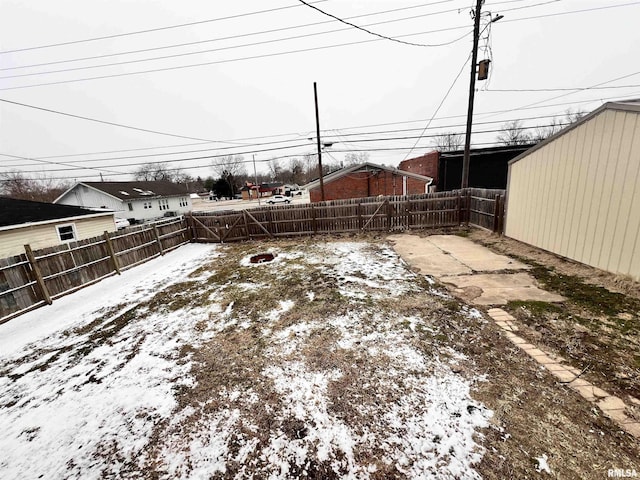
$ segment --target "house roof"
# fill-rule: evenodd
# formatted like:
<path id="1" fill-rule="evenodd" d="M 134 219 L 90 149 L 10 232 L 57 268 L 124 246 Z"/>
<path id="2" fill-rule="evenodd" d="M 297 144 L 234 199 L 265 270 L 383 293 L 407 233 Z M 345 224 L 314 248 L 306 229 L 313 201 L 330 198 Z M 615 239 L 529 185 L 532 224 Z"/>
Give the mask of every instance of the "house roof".
<path id="1" fill-rule="evenodd" d="M 83 185 L 102 192 L 123 201 L 128 201 L 138 199 L 189 195 L 189 193 L 185 185 L 179 184 L 164 180 L 157 181 L 141 181 L 119 182 L 79 182 L 61 195 L 55 200 L 56 202 L 79 185 Z"/>
<path id="2" fill-rule="evenodd" d="M 364 163 L 343 168 L 327 175 L 323 176 L 323 183 L 327 183 L 332 182 L 346 175 L 360 171 L 385 171 L 423 181 L 427 183 L 433 182 L 433 178 L 398 169 L 393 167 L 388 167 L 367 162 Z M 303 187 L 310 190 L 319 186 L 319 179 L 309 182 L 309 183 Z"/>
<path id="3" fill-rule="evenodd" d="M 67 219 L 80 217 L 93 216 L 113 215 L 113 212 L 104 212 L 100 213 L 80 207 L 25 200 L 21 200 L 5 197 L 0 197 L 0 227 L 18 226 L 28 223 L 33 223 Z"/>
<path id="4" fill-rule="evenodd" d="M 480 148 L 474 148 L 470 150 L 470 156 L 483 157 L 489 157 L 493 154 L 498 154 L 510 152 L 522 152 L 534 147 L 537 143 L 529 143 L 521 145 L 504 145 Z M 456 150 L 454 151 L 440 152 L 440 158 L 449 158 L 464 157 L 464 150 Z"/>
<path id="5" fill-rule="evenodd" d="M 509 165 L 514 163 L 552 142 L 576 128 L 587 122 L 601 113 L 606 110 L 614 110 L 638 113 L 640 113 L 640 99 L 633 99 L 630 100 L 607 102 L 602 105 L 601 106 L 572 124 L 566 127 L 555 134 L 540 142 L 536 145 L 509 161 Z"/>

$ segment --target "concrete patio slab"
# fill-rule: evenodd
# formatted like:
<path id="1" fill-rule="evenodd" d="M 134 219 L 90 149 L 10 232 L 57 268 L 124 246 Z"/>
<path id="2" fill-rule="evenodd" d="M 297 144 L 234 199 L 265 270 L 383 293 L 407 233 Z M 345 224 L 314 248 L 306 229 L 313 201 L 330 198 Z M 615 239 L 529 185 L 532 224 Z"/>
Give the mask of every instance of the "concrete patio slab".
<path id="1" fill-rule="evenodd" d="M 394 243 L 394 250 L 412 267 L 419 269 L 424 274 L 431 275 L 438 278 L 444 275 L 453 275 L 472 274 L 472 269 L 463 264 L 426 239 L 415 235 L 405 234 L 399 234 L 397 235 L 391 235 L 387 238 Z"/>
<path id="2" fill-rule="evenodd" d="M 466 238 L 453 235 L 434 235 L 428 237 L 428 241 L 449 254 L 457 260 L 471 269 L 476 272 L 489 272 L 505 270 L 524 270 L 530 267 L 509 257 L 491 252 L 489 249 Z"/>
<path id="3" fill-rule="evenodd" d="M 504 305 L 513 300 L 556 302 L 560 302 L 565 299 L 559 295 L 548 292 L 537 287 L 534 278 L 526 273 L 520 272 L 511 274 L 482 274 L 439 277 L 442 282 L 451 284 L 456 287 L 453 291 L 464 299 L 478 305 Z"/>

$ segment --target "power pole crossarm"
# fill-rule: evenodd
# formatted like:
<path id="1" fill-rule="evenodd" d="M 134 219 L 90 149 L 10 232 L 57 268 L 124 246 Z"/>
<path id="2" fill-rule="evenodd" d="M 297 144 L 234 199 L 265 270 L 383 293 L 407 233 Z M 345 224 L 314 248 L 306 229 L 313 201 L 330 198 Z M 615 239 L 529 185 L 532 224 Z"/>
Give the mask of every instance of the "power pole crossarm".
<path id="1" fill-rule="evenodd" d="M 468 184 L 470 157 L 470 146 L 472 126 L 474 102 L 477 58 L 478 54 L 479 32 L 480 28 L 481 8 L 484 0 L 477 0 L 476 7 L 474 14 L 474 29 L 473 46 L 471 66 L 470 86 L 465 141 L 465 145 L 463 162 L 461 188 L 467 188 Z"/>

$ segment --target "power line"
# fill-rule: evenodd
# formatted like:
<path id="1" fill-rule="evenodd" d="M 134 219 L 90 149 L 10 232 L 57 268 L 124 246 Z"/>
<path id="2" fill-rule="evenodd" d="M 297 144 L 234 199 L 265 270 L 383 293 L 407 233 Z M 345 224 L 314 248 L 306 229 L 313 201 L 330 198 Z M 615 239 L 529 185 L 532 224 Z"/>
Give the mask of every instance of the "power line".
<path id="1" fill-rule="evenodd" d="M 93 56 L 27 65 L 0 68 L 1 71 L 29 68 L 43 66 L 104 58 L 123 55 L 134 54 L 165 49 L 195 45 L 233 39 L 279 32 L 333 23 L 334 20 L 323 21 L 259 31 L 211 39 L 148 48 Z M 381 11 L 347 17 L 349 19 L 368 17 L 412 9 L 420 8 L 437 4 L 450 2 L 452 0 L 441 0 L 436 2 L 397 8 Z M 375 25 L 379 24 L 418 18 L 425 16 L 430 16 L 457 11 L 460 9 L 452 9 L 413 16 L 395 20 L 375 23 L 369 25 Z M 334 30 L 323 32 L 317 34 L 331 33 L 349 30 L 349 27 L 344 29 Z M 302 37 L 289 37 L 293 39 Z M 246 46 L 254 44 L 239 45 Z"/>
<path id="2" fill-rule="evenodd" d="M 418 138 L 414 144 L 412 149 L 408 151 L 402 161 L 406 160 L 411 154 L 411 153 L 415 148 L 424 134 L 424 133 L 429 127 L 442 106 L 448 97 L 453 88 L 457 82 L 471 56 L 471 53 L 469 53 L 458 73 L 449 87 L 447 91 L 438 106 L 422 131 L 421 135 Z"/>
<path id="3" fill-rule="evenodd" d="M 172 159 L 168 161 L 163 161 L 129 162 L 123 164 L 94 167 L 79 166 L 67 164 L 62 164 L 58 162 L 50 162 L 45 160 L 33 159 L 45 163 L 49 163 L 57 165 L 68 166 L 72 168 L 42 170 L 46 172 L 65 172 L 77 170 L 96 170 L 103 169 L 105 172 L 107 166 L 112 168 L 123 167 L 134 167 L 144 165 L 148 165 L 170 163 L 177 163 L 207 159 L 224 158 L 231 155 L 228 154 L 216 154 L 212 155 Z M 378 142 L 390 142 L 404 140 L 408 140 L 439 137 L 439 134 L 427 135 L 421 134 L 417 136 L 388 137 L 382 138 L 368 138 L 351 140 L 347 139 L 340 142 L 344 144 L 355 143 Z M 256 150 L 237 152 L 230 156 L 237 156 L 248 154 L 270 152 L 281 150 L 288 150 L 294 148 L 307 148 L 311 145 L 305 143 L 296 145 L 275 147 L 266 149 L 263 148 Z M 141 157 L 117 157 L 115 158 L 108 158 L 88 160 L 83 163 L 100 162 L 104 162 L 116 160 L 123 160 Z M 561 127 L 569 124 L 567 123 L 559 123 L 559 124 L 530 127 L 518 127 L 510 129 L 512 130 L 528 130 L 534 128 L 544 128 L 550 126 Z M 473 135 L 502 132 L 503 128 L 477 131 Z M 31 160 L 25 157 L 18 157 L 14 155 L 0 153 L 0 155 Z M 10 167 L 25 166 L 31 166 L 27 164 L 25 165 L 13 165 Z M 415 148 L 415 145 L 407 152 L 409 153 Z M 298 157 L 302 154 L 291 154 Z M 182 153 L 198 153 L 196 152 L 184 152 Z M 349 151 L 356 151 L 351 149 Z"/>
<path id="4" fill-rule="evenodd" d="M 332 153 L 368 152 L 398 152 L 412 149 L 414 147 L 396 147 L 390 148 L 381 147 L 377 148 L 344 150 L 334 149 Z M 300 157 L 302 154 L 290 154 L 270 158 L 268 159 L 256 160 L 256 162 L 263 163 L 273 160 L 279 160 L 287 158 L 293 158 Z M 487 145 L 498 147 L 501 145 L 496 145 L 496 142 L 479 142 L 472 145 L 476 147 Z M 198 170 L 206 168 L 212 168 L 212 165 L 197 165 L 195 166 L 184 167 L 192 170 Z M 243 160 L 239 161 L 234 160 L 233 162 L 225 164 L 219 164 L 223 166 L 239 163 L 247 164 L 252 163 L 252 159 Z M 95 178 L 98 176 L 94 174 L 95 175 L 74 175 L 74 179 L 83 178 Z M 113 173 L 112 176 L 128 176 L 132 175 L 132 172 L 120 172 L 116 173 Z M 166 171 L 179 171 L 183 169 L 182 167 L 167 168 Z M 30 180 L 37 181 L 42 179 L 36 178 L 26 178 L 23 180 Z M 6 182 L 10 180 L 0 178 L 0 182 Z M 511 151 L 509 150 L 501 149 L 500 151 Z M 512 150 L 515 151 L 516 147 Z M 49 172 L 54 170 L 48 170 Z"/>
<path id="5" fill-rule="evenodd" d="M 113 126 L 160 135 L 195 140 L 199 140 L 209 142 L 217 142 L 211 140 L 175 134 L 131 126 L 113 122 L 96 119 L 89 117 L 68 113 L 37 106 L 22 103 L 0 98 L 0 102 L 11 104 L 56 114 L 98 123 Z M 231 143 L 229 142 L 219 142 L 222 143 Z"/>
<path id="6" fill-rule="evenodd" d="M 131 60 L 94 65 L 66 68 L 62 69 L 3 76 L 0 79 L 9 79 L 69 72 L 124 65 L 190 56 L 254 46 L 261 46 L 266 44 L 275 43 L 346 31 L 350 28 L 342 28 L 327 31 L 310 33 L 275 39 L 258 41 L 256 42 L 204 50 L 166 55 L 141 59 Z M 448 12 L 456 11 L 456 9 L 441 12 L 412 16 L 372 23 L 368 25 L 378 25 L 403 21 Z M 429 45 L 434 47 L 450 45 L 464 38 L 467 34 L 452 40 L 439 44 Z M 157 48 L 151 48 L 136 51 L 130 53 L 137 53 L 159 49 Z M 437 30 L 432 32 L 423 32 L 423 34 L 437 32 L 441 30 Z M 94 59 L 101 58 L 102 56 L 91 57 Z M 62 63 L 60 62 L 49 62 L 52 63 Z"/>
<path id="7" fill-rule="evenodd" d="M 329 135 L 322 137 L 326 139 L 334 137 L 343 138 L 336 143 L 360 143 L 369 142 L 392 141 L 411 139 L 432 138 L 440 136 L 440 133 L 429 135 L 423 135 L 426 129 L 415 128 L 413 129 L 406 129 L 382 131 L 370 132 L 348 133 L 339 135 Z M 93 159 L 71 160 L 66 163 L 71 164 L 101 162 L 105 162 L 117 160 L 125 160 L 174 155 L 190 154 L 221 150 L 222 149 L 204 149 L 137 155 Z M 373 135 L 402 133 L 420 130 L 420 136 L 389 137 L 373 138 L 361 138 L 353 140 L 346 138 L 354 136 Z M 286 140 L 281 141 L 257 143 L 245 146 L 254 148 L 294 141 L 296 140 Z M 553 126 L 563 125 L 565 124 L 544 124 L 546 125 L 525 126 L 516 128 L 516 130 L 523 130 Z M 482 134 L 500 132 L 504 130 L 501 128 L 474 132 L 477 134 Z M 290 146 L 284 145 L 278 148 L 283 149 L 305 147 L 309 145 L 305 143 Z M 154 162 L 130 163 L 116 166 L 139 165 L 147 163 L 164 163 L 165 161 Z M 44 161 L 48 158 L 53 157 L 39 157 L 30 159 Z M 29 166 L 29 164 L 14 164 L 10 167 Z M 230 154 L 238 154 L 234 152 L 228 152 L 218 156 L 226 156 Z M 504 120 L 491 122 L 484 122 L 485 124 L 500 123 Z M 176 161 L 181 159 L 171 159 L 166 162 Z M 449 127 L 459 127 L 464 125 L 453 125 Z M 236 147 L 226 147 L 229 148 L 238 148 Z"/>
<path id="8" fill-rule="evenodd" d="M 10 87 L 0 88 L 0 91 L 20 89 L 54 85 L 120 77 L 167 71 L 213 65 L 266 58 L 270 58 L 298 53 L 303 53 L 346 46 L 357 45 L 379 41 L 382 39 L 369 39 L 371 40 L 354 41 L 337 44 L 293 50 L 235 58 L 190 64 L 139 71 L 116 74 L 112 74 L 49 82 Z M 437 32 L 435 31 L 428 31 L 401 35 L 397 37 L 407 37 Z M 446 31 L 464 28 L 469 28 L 465 26 L 437 30 L 440 31 Z M 458 37 L 454 42 L 460 40 Z"/>
<path id="9" fill-rule="evenodd" d="M 439 45 L 432 45 L 410 42 L 404 41 L 397 38 L 390 37 L 377 33 L 347 21 L 330 13 L 326 12 L 319 8 L 304 0 L 297 0 L 302 4 L 315 10 L 326 16 L 330 17 L 336 20 L 349 26 L 365 32 L 371 35 L 387 40 L 403 44 L 413 46 L 424 47 L 428 47 L 441 46 Z"/>
<path id="10" fill-rule="evenodd" d="M 585 87 L 563 88 L 538 88 L 526 89 L 522 88 L 514 89 L 495 89 L 491 88 L 482 90 L 484 92 L 545 92 L 568 91 L 593 90 L 622 89 L 625 88 L 635 88 L 640 87 L 640 84 L 635 84 L 633 85 L 626 85 L 599 87 Z"/>
<path id="11" fill-rule="evenodd" d="M 589 87 L 582 88 L 578 90 L 566 93 L 542 100 L 511 109 L 496 112 L 496 114 L 501 113 L 509 113 L 518 110 L 523 110 L 532 108 L 544 103 L 571 95 L 580 92 L 589 90 L 594 89 L 598 87 L 634 76 L 639 75 L 640 71 L 631 73 L 609 80 L 595 84 Z M 495 115 L 490 115 L 485 118 L 489 118 Z"/>
<path id="12" fill-rule="evenodd" d="M 419 128 L 399 129 L 368 132 L 349 133 L 345 133 L 340 130 L 390 125 L 396 125 L 408 123 L 423 122 L 425 119 L 400 122 L 393 122 L 385 124 L 379 124 L 351 127 L 328 129 L 322 130 L 323 133 L 329 133 L 328 137 L 337 137 L 340 144 L 340 138 L 351 136 L 410 132 L 425 129 Z M 212 142 L 195 142 L 197 143 L 180 144 L 168 146 L 147 147 L 130 149 L 114 150 L 81 153 L 75 154 L 57 155 L 37 157 L 30 157 L 29 160 L 41 160 L 105 154 L 121 153 L 170 148 L 208 144 Z M 516 119 L 506 119 L 483 122 L 474 122 L 477 125 L 500 123 L 515 120 L 525 121 L 530 120 L 545 119 L 565 116 L 565 114 L 557 114 L 553 115 L 548 115 L 529 117 L 519 117 Z M 248 137 L 235 140 L 242 141 L 271 138 L 275 138 L 284 136 L 301 135 L 298 133 L 291 133 L 287 134 L 282 134 L 257 137 Z M 175 155 L 185 153 L 192 153 L 195 151 L 179 151 L 177 152 L 156 153 L 148 156 Z M 455 128 L 465 126 L 462 124 L 450 124 L 436 127 L 429 127 L 432 129 L 440 129 Z M 96 161 L 102 161 L 102 159 L 83 159 L 81 160 L 71 160 L 66 163 L 78 163 Z M 289 139 L 271 143 L 293 142 L 299 139 Z M 135 156 L 129 156 L 125 157 L 117 157 L 117 159 L 132 158 L 140 158 Z M 10 167 L 27 166 L 27 164 L 14 164 Z M 250 146 L 257 146 L 267 144 L 265 143 L 255 143 Z M 219 149 L 204 149 L 196 151 L 221 150 Z M 336 132 L 334 135 L 330 132 Z"/>
<path id="13" fill-rule="evenodd" d="M 51 44 L 1 51 L 0 54 L 5 54 L 39 49 L 55 47 L 96 41 L 117 38 L 127 36 L 154 32 L 209 23 L 256 15 L 294 8 L 300 7 L 300 5 L 290 5 L 288 6 L 280 7 L 234 15 L 229 16 L 191 22 L 160 27 L 124 33 L 70 41 Z M 318 0 L 313 3 L 321 3 L 328 0 Z"/>
<path id="14" fill-rule="evenodd" d="M 72 167 L 73 168 L 67 169 L 63 169 L 59 171 L 80 170 L 95 170 L 99 172 L 112 173 L 120 174 L 121 172 L 99 167 L 91 167 L 77 168 L 73 165 L 66 162 L 55 162 L 42 160 L 34 158 L 13 155 L 0 153 L 0 155 L 14 158 L 18 159 L 27 160 L 49 164 L 53 164 Z"/>
<path id="15" fill-rule="evenodd" d="M 186 68 L 191 68 L 249 60 L 274 57 L 340 47 L 358 45 L 383 40 L 380 38 L 375 39 L 347 42 L 337 44 L 271 53 L 213 61 L 159 68 L 139 71 L 80 78 L 9 87 L 0 88 L 0 91 L 5 90 L 11 90 L 54 85 L 120 77 L 132 75 L 136 75 L 181 69 Z M 615 8 L 630 6 L 640 4 L 640 0 L 638 2 L 575 10 L 567 12 L 561 12 L 549 14 L 505 20 L 501 23 L 520 21 L 594 11 Z M 468 26 L 458 26 L 429 31 L 394 36 L 396 39 L 432 33 L 464 29 L 468 28 Z M 465 35 L 446 43 L 449 44 L 458 41 L 465 37 Z"/>

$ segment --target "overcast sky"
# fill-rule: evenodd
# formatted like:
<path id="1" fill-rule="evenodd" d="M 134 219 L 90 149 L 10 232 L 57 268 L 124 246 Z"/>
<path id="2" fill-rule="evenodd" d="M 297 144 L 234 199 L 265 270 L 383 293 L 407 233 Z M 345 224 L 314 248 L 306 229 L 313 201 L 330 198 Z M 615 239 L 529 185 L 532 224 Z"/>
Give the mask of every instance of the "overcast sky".
<path id="1" fill-rule="evenodd" d="M 0 99 L 163 133 L 149 133 L 65 116 L 0 101 L 0 171 L 14 170 L 79 180 L 127 180 L 138 165 L 150 161 L 167 161 L 198 177 L 213 175 L 210 156 L 241 153 L 249 161 L 255 153 L 259 171 L 266 171 L 266 162 L 273 157 L 289 158 L 314 151 L 315 124 L 313 82 L 317 81 L 323 141 L 332 142 L 327 160 L 340 161 L 347 152 L 369 151 L 372 162 L 393 165 L 429 151 L 433 135 L 444 130 L 463 133 L 467 107 L 473 22 L 469 12 L 476 0 L 325 0 L 312 3 L 317 8 L 382 35 L 423 46 L 416 46 L 382 39 L 331 18 L 295 0 L 184 1 L 166 0 L 0 0 Z M 526 126 L 544 125 L 568 109 L 590 111 L 610 99 L 640 97 L 640 0 L 487 0 L 483 7 L 483 26 L 491 16 L 505 15 L 483 32 L 479 57 L 492 59 L 490 81 L 477 82 L 474 131 L 496 130 L 507 120 L 521 119 Z M 497 133 L 475 133 L 472 140 L 479 146 L 491 145 Z M 583 91 L 562 90 L 593 87 Z"/>

